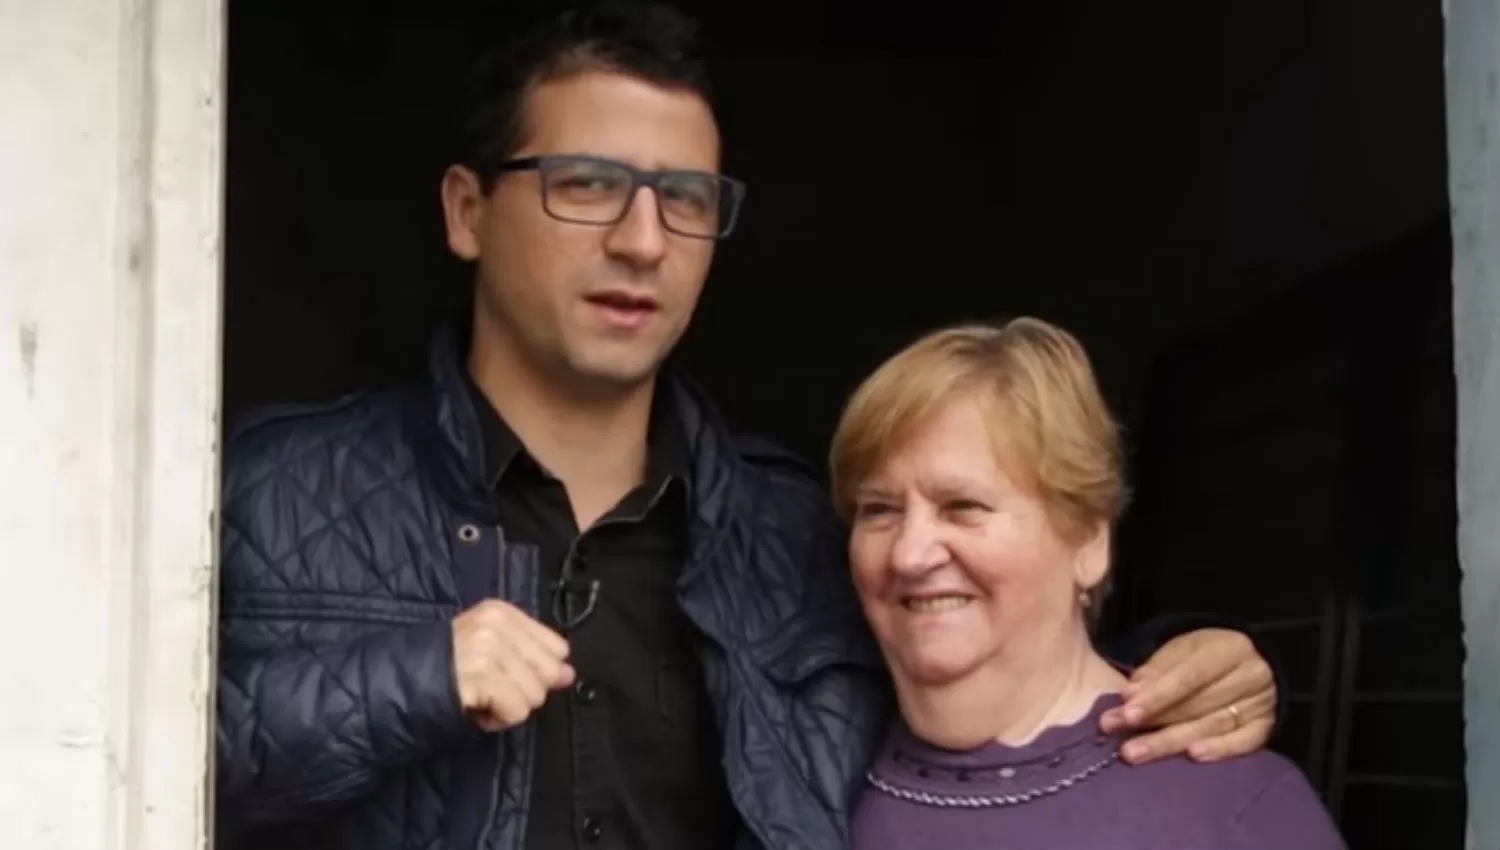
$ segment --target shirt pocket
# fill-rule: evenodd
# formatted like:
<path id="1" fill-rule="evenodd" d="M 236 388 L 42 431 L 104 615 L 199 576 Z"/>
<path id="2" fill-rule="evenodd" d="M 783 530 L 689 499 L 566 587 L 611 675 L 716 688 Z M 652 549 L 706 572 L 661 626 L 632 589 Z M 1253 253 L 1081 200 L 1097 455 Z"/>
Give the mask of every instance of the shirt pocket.
<path id="1" fill-rule="evenodd" d="M 693 666 L 697 661 L 661 660 L 655 664 L 655 684 L 657 708 L 662 720 L 675 729 L 691 729 L 695 726 L 712 725 L 712 710 L 700 671 Z"/>

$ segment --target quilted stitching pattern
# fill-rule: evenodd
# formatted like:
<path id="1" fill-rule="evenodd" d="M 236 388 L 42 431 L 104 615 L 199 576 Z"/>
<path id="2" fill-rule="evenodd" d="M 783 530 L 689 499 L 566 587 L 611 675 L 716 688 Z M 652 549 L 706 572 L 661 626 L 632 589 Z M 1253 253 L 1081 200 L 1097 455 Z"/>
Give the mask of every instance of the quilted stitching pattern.
<path id="1" fill-rule="evenodd" d="M 530 732 L 523 727 L 498 738 L 479 736 L 459 710 L 454 689 L 448 620 L 456 611 L 454 531 L 483 499 L 464 500 L 480 485 L 474 451 L 467 449 L 456 351 L 445 338 L 435 346 L 432 386 L 421 392 L 354 397 L 324 408 L 269 413 L 234 436 L 226 455 L 221 542 L 221 653 L 217 738 L 220 846 L 237 850 L 469 850 L 485 834 L 485 850 L 521 850 L 530 786 Z M 889 712 L 889 691 L 848 582 L 842 533 L 822 494 L 796 462 L 762 445 L 733 446 L 693 391 L 676 390 L 695 454 L 695 563 L 688 565 L 679 598 L 703 636 L 705 675 L 724 734 L 730 790 L 749 828 L 735 850 L 824 850 L 846 846 L 849 811 L 861 774 Z M 525 607 L 534 607 L 534 568 L 509 561 L 503 593 Z"/>
<path id="2" fill-rule="evenodd" d="M 227 827 L 316 817 L 325 821 L 312 845 L 408 848 L 439 846 L 448 770 L 422 757 L 473 735 L 453 696 L 450 631 L 444 619 L 457 608 L 449 575 L 421 567 L 441 561 L 444 536 L 431 530 L 435 507 L 420 485 L 413 456 L 403 438 L 397 397 L 371 397 L 320 410 L 270 416 L 238 434 L 227 451 L 221 530 L 221 644 L 218 733 L 220 814 Z M 278 847 L 300 846 L 297 835 L 271 832 Z M 352 816 L 341 804 L 355 800 L 369 801 Z M 328 832 L 342 832 L 338 844 L 326 844 Z"/>

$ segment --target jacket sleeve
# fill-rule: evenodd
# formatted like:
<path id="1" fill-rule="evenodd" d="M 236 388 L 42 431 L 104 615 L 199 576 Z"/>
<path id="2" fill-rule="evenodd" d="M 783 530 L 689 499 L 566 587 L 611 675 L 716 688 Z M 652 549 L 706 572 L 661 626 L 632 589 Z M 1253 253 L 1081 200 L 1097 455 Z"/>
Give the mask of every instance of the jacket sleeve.
<path id="1" fill-rule="evenodd" d="M 371 634 L 342 645 L 310 649 L 291 649 L 253 658 L 224 657 L 220 666 L 217 721 L 218 817 L 230 828 L 304 819 L 326 805 L 355 800 L 372 792 L 383 772 L 420 757 L 466 732 L 467 721 L 452 694 L 451 627 L 444 621 Z"/>
<path id="2" fill-rule="evenodd" d="M 228 836 L 255 826 L 312 820 L 328 807 L 369 796 L 388 772 L 478 732 L 459 705 L 454 670 L 451 625 L 447 620 L 393 625 L 367 622 L 346 630 L 283 606 L 297 601 L 283 576 L 294 558 L 301 568 L 361 570 L 357 562 L 327 563 L 327 550 L 297 543 L 309 511 L 295 499 L 290 473 L 265 456 L 279 452 L 231 453 L 226 461 L 220 540 L 220 638 L 216 721 L 217 821 Z"/>

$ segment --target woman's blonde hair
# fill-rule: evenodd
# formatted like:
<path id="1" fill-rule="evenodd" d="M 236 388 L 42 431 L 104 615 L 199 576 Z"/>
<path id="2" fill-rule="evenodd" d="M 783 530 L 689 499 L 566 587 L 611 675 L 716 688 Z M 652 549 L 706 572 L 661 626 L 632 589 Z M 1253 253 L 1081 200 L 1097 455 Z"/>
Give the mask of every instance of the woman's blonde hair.
<path id="1" fill-rule="evenodd" d="M 1074 335 L 1045 321 L 1024 316 L 997 325 L 965 324 L 931 332 L 885 362 L 859 386 L 845 407 L 834 436 L 830 456 L 831 480 L 836 507 L 845 520 L 852 518 L 857 488 L 947 402 L 969 396 L 985 405 L 997 461 L 1006 463 L 1006 471 L 1043 501 L 1058 533 L 1073 539 L 1091 534 L 1102 524 L 1112 529 L 1127 503 L 1119 428 L 1100 390 L 1086 352 Z"/>

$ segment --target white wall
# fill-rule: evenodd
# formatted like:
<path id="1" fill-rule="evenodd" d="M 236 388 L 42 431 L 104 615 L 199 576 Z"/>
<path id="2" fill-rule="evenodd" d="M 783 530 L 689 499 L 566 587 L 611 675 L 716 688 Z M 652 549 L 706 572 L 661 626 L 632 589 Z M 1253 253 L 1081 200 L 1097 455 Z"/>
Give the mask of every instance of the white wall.
<path id="1" fill-rule="evenodd" d="M 1455 359 L 1458 394 L 1458 470 L 1459 552 L 1463 575 L 1463 606 L 1467 655 L 1465 673 L 1467 769 L 1471 850 L 1500 848 L 1500 678 L 1500 0 L 1453 0 L 1447 5 L 1449 169 L 1453 216 L 1455 306 Z"/>
<path id="2" fill-rule="evenodd" d="M 21 850 L 184 850 L 206 846 L 215 526 L 221 226 L 223 11 L 213 0 L 0 0 L 0 582 L 0 847 Z"/>

